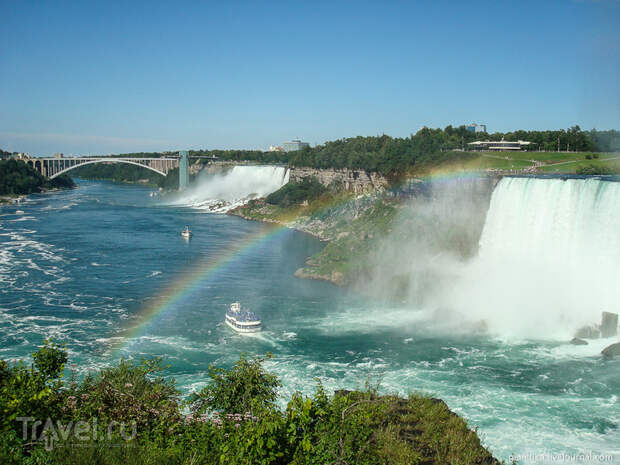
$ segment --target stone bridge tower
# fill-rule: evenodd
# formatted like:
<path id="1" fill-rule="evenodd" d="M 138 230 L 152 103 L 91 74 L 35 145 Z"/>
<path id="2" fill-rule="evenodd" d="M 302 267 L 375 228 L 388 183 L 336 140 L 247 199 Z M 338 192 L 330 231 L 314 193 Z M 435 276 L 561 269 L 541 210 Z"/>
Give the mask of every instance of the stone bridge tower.
<path id="1" fill-rule="evenodd" d="M 179 190 L 184 190 L 188 186 L 189 182 L 189 162 L 188 151 L 180 151 L 179 153 L 180 157 L 179 162 Z"/>

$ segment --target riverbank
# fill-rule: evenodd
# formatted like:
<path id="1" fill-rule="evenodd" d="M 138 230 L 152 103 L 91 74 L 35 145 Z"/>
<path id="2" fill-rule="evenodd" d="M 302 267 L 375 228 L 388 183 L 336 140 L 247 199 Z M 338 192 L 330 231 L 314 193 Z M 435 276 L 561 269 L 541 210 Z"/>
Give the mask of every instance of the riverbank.
<path id="1" fill-rule="evenodd" d="M 0 196 L 0 205 L 18 204 L 26 198 L 26 196 L 22 195 L 17 195 L 15 196 Z"/>

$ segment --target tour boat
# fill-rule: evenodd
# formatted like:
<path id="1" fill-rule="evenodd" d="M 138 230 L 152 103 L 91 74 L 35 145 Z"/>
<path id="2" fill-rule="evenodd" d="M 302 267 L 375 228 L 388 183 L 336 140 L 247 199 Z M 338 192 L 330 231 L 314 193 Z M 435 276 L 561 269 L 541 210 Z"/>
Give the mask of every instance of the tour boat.
<path id="1" fill-rule="evenodd" d="M 17 210 L 16 209 L 15 214 L 24 214 L 24 211 L 22 210 Z"/>
<path id="2" fill-rule="evenodd" d="M 227 325 L 237 332 L 242 333 L 250 333 L 259 332 L 261 329 L 261 321 L 255 313 L 246 309 L 242 309 L 239 302 L 233 302 L 227 311 L 225 321 Z"/>
<path id="3" fill-rule="evenodd" d="M 189 230 L 189 226 L 185 226 L 184 230 L 182 230 L 181 235 L 182 237 L 186 238 L 190 238 L 192 235 L 192 233 L 190 229 Z"/>

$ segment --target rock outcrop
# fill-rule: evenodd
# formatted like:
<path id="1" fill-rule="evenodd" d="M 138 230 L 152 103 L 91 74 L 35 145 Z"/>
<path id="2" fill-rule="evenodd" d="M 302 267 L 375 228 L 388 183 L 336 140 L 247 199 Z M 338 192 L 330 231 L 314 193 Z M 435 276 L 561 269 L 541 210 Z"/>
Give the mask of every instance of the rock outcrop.
<path id="1" fill-rule="evenodd" d="M 588 342 L 582 339 L 575 337 L 570 342 L 571 345 L 588 345 Z"/>
<path id="2" fill-rule="evenodd" d="M 604 312 L 602 314 L 602 320 L 600 328 L 601 336 L 602 338 L 612 337 L 616 336 L 618 332 L 618 313 Z"/>
<path id="3" fill-rule="evenodd" d="M 357 193 L 367 193 L 385 190 L 389 184 L 387 179 L 382 175 L 361 170 L 337 169 L 319 169 L 304 167 L 294 167 L 290 169 L 289 182 L 301 182 L 304 178 L 313 177 L 324 186 L 334 191 L 347 191 Z"/>
<path id="4" fill-rule="evenodd" d="M 585 326 L 577 330 L 574 336 L 577 339 L 596 339 L 600 338 L 600 330 L 594 325 L 589 326 Z"/>
<path id="5" fill-rule="evenodd" d="M 316 272 L 310 268 L 298 268 L 294 274 L 295 277 L 306 279 L 313 279 L 327 281 L 340 286 L 344 286 L 344 276 L 341 272 L 333 271 L 328 274 L 321 274 Z"/>
<path id="6" fill-rule="evenodd" d="M 611 358 L 612 357 L 620 356 L 620 341 L 619 343 L 615 343 L 608 346 L 604 349 L 603 349 L 601 353 L 603 356 Z"/>
<path id="7" fill-rule="evenodd" d="M 600 325 L 595 325 L 585 326 L 577 330 L 574 336 L 577 339 L 593 339 L 615 337 L 618 333 L 618 313 L 602 312 L 601 323 Z"/>

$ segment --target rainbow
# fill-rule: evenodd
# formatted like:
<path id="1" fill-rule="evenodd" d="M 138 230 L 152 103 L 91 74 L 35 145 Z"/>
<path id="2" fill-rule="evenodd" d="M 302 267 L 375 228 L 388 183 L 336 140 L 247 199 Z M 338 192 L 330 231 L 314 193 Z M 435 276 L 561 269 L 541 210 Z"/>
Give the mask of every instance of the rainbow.
<path id="1" fill-rule="evenodd" d="M 116 338 L 117 342 L 112 348 L 114 355 L 130 348 L 132 344 L 156 324 L 164 316 L 182 307 L 185 301 L 195 296 L 205 283 L 219 272 L 234 264 L 248 255 L 256 248 L 268 242 L 277 238 L 289 230 L 286 225 L 276 224 L 269 224 L 267 228 L 263 228 L 258 232 L 249 235 L 240 240 L 234 242 L 226 249 L 217 254 L 204 258 L 183 272 L 182 275 L 165 287 L 163 291 L 157 297 L 142 308 L 132 320 L 138 323 L 121 331 L 120 335 Z"/>

